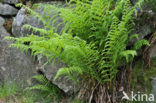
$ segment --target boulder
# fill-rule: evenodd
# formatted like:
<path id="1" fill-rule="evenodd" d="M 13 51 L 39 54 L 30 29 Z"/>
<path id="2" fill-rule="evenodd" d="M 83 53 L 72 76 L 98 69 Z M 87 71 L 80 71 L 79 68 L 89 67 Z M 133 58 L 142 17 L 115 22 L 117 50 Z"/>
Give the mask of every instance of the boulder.
<path id="1" fill-rule="evenodd" d="M 41 58 L 43 59 L 39 60 L 39 67 L 38 69 L 43 72 L 45 76 L 46 76 L 48 80 L 52 81 L 52 83 L 56 85 L 66 93 L 72 94 L 73 93 L 79 89 L 77 84 L 76 84 L 71 80 L 65 76 L 62 76 L 58 77 L 55 81 L 54 79 L 55 75 L 56 75 L 58 70 L 63 67 L 67 67 L 62 63 L 57 61 L 57 59 L 55 63 L 49 63 L 43 67 L 43 65 L 46 61 L 46 58 Z"/>
<path id="2" fill-rule="evenodd" d="M 0 17 L 0 27 L 3 26 L 4 22 L 5 22 L 4 18 Z"/>
<path id="3" fill-rule="evenodd" d="M 16 4 L 19 3 L 19 0 L 0 0 L 4 3 L 12 4 Z"/>
<path id="4" fill-rule="evenodd" d="M 156 43 L 155 43 L 151 45 L 150 50 L 150 56 L 149 54 L 150 58 L 156 58 Z"/>
<path id="5" fill-rule="evenodd" d="M 7 4 L 4 4 L 0 3 L 0 15 L 7 16 L 12 16 L 17 14 L 18 10 L 19 9 L 14 8 L 14 7 Z"/>
<path id="6" fill-rule="evenodd" d="M 26 36 L 28 34 L 32 34 L 32 30 L 28 30 L 24 28 L 21 27 L 25 24 L 28 24 L 35 27 L 39 28 L 43 28 L 44 26 L 42 22 L 38 21 L 38 19 L 34 16 L 27 14 L 25 13 L 27 13 L 25 9 L 23 8 L 21 8 L 17 14 L 13 21 L 12 27 L 12 31 L 13 35 L 18 36 L 16 37 L 22 36 Z M 46 2 L 41 4 L 47 4 L 56 5 L 64 7 L 64 5 L 65 7 L 64 2 Z M 39 6 L 38 5 L 35 9 L 35 11 L 41 15 L 44 16 L 42 15 L 43 13 L 44 8 Z M 54 27 L 55 28 L 57 24 L 62 22 L 62 21 L 61 17 L 60 19 L 56 20 Z M 59 33 L 64 25 L 63 24 L 59 26 L 57 32 Z M 56 13 L 56 11 L 54 10 L 52 10 L 51 15 L 52 18 Z M 39 33 L 35 33 L 33 34 L 39 35 Z"/>
<path id="7" fill-rule="evenodd" d="M 18 83 L 22 87 L 28 85 L 31 78 L 35 73 L 35 65 L 33 59 L 32 60 L 31 56 L 24 54 L 26 53 L 21 53 L 21 51 L 15 48 L 9 48 L 9 45 L 13 42 L 11 42 L 8 40 L 4 40 L 4 37 L 9 36 L 10 36 L 10 34 L 6 32 L 5 28 L 1 25 L 4 23 L 4 18 L 3 20 L 0 16 L 0 77 L 1 82 L 5 81 L 6 82 L 10 82 L 14 81 Z"/>
<path id="8" fill-rule="evenodd" d="M 39 60 L 38 69 L 43 72 L 46 77 L 61 89 L 65 92 L 67 93 L 67 92 L 69 93 L 70 91 L 70 93 L 74 91 L 76 87 L 76 85 L 72 82 L 74 81 L 69 80 L 63 76 L 59 78 L 55 81 L 53 80 L 58 70 L 62 67 L 63 67 L 65 66 L 61 63 L 48 64 L 44 67 L 41 66 L 45 63 L 45 58 L 42 59 L 44 60 Z M 24 28 L 21 27 L 25 24 L 28 24 L 35 27 L 39 28 L 43 28 L 44 27 L 43 23 L 38 21 L 37 18 L 31 15 L 24 14 L 26 13 L 24 8 L 21 8 L 18 13 L 16 17 L 14 18 L 12 27 L 12 31 L 13 35 L 17 36 L 15 37 L 26 36 L 28 34 L 32 34 L 32 30 L 28 30 Z M 39 6 L 35 9 L 36 13 L 37 11 L 41 16 L 43 13 L 44 8 L 42 8 Z M 63 21 L 60 19 L 58 19 L 55 24 L 54 26 L 55 28 L 57 24 Z M 53 11 L 52 10 L 51 17 L 56 14 L 55 12 L 57 11 Z M 57 32 L 60 32 L 61 28 L 62 30 L 62 25 L 61 25 L 58 30 Z M 56 4 L 56 2 L 50 2 L 52 3 L 47 3 L 50 4 Z M 34 33 L 35 35 L 39 35 L 39 33 Z M 61 4 L 60 2 L 59 5 Z"/>
<path id="9" fill-rule="evenodd" d="M 17 37 L 22 36 L 26 36 L 27 34 L 31 34 L 32 32 L 32 30 L 28 30 L 24 28 L 21 27 L 25 24 L 28 24 L 35 27 L 39 27 L 39 28 L 43 27 L 43 24 L 40 22 L 38 22 L 37 18 L 33 16 L 29 15 L 26 14 L 26 10 L 23 8 L 21 8 L 17 14 L 18 15 L 14 18 L 12 26 L 12 34 L 16 36 Z"/>

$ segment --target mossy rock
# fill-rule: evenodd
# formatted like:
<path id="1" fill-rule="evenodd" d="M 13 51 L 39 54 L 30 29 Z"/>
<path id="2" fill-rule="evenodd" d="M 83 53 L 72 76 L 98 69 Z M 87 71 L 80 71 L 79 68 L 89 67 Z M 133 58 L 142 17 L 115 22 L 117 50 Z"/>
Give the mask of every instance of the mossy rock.
<path id="1" fill-rule="evenodd" d="M 154 59 L 151 59 L 151 63 L 150 68 L 144 68 L 146 67 L 143 62 L 143 60 L 140 60 L 136 62 L 134 67 L 133 70 L 133 74 L 132 78 L 133 76 L 132 81 L 133 79 L 132 85 L 132 89 L 135 90 L 143 92 L 147 92 L 150 93 L 152 89 L 152 85 L 151 81 L 153 77 L 156 77 L 156 58 L 152 58 Z"/>

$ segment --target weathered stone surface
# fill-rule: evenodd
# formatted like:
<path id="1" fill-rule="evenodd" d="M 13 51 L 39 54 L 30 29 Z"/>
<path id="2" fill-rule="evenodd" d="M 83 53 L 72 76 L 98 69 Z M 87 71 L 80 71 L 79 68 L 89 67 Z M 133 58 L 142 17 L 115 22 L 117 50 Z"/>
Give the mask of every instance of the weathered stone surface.
<path id="1" fill-rule="evenodd" d="M 27 15 L 25 9 L 23 8 L 21 8 L 18 13 L 16 17 L 14 18 L 12 26 L 12 31 L 13 35 L 18 36 L 25 36 L 25 35 L 33 33 L 32 32 L 32 30 L 28 30 L 24 28 L 21 27 L 25 24 L 28 24 L 35 27 L 39 27 L 39 28 L 43 27 L 43 24 L 37 21 L 37 18 L 33 16 L 29 15 Z"/>
<path id="2" fill-rule="evenodd" d="M 44 73 L 46 77 L 50 80 L 61 89 L 65 92 L 72 92 L 74 90 L 75 86 L 75 84 L 71 81 L 64 77 L 64 76 L 59 78 L 55 81 L 53 81 L 53 79 L 59 69 L 60 68 L 64 66 L 64 65 L 60 63 L 50 64 L 46 65 L 43 69 L 41 66 L 45 63 L 42 61 L 38 61 L 40 62 L 38 66 L 39 66 L 40 70 Z M 28 24 L 35 27 L 42 28 L 43 28 L 43 26 L 42 22 L 38 22 L 37 18 L 33 17 L 35 16 L 27 15 L 25 13 L 25 9 L 23 8 L 21 8 L 21 11 L 20 9 L 17 15 L 14 19 L 12 27 L 12 31 L 13 35 L 18 36 L 16 37 L 21 36 L 25 36 L 27 34 L 31 34 L 32 32 L 32 30 L 28 30 L 21 27 L 25 24 Z M 43 8 L 39 8 L 41 7 L 37 8 L 36 7 L 36 11 L 40 14 L 44 13 L 43 12 Z M 59 23 L 62 22 L 60 18 L 58 21 L 57 20 L 54 26 Z M 51 15 L 52 17 L 55 13 L 55 10 L 54 12 L 53 10 Z M 60 27 L 57 32 L 59 32 L 60 31 L 62 27 Z M 37 35 L 39 35 L 39 33 L 34 33 Z M 55 3 L 50 3 L 53 4 Z"/>
<path id="3" fill-rule="evenodd" d="M 42 28 L 44 27 L 42 26 L 44 26 L 42 22 L 38 21 L 39 20 L 35 17 L 31 15 L 27 15 L 25 9 L 23 8 L 21 8 L 18 13 L 16 17 L 14 18 L 12 28 L 12 33 L 16 36 L 24 36 L 28 34 L 31 34 L 32 32 L 32 30 L 27 30 L 24 28 L 21 27 L 25 24 L 28 24 L 35 27 Z M 43 13 L 44 8 L 43 8 L 39 6 L 34 10 L 37 12 L 41 15 L 44 16 L 42 15 Z M 56 5 L 60 5 L 64 7 L 64 3 L 56 2 L 48 2 L 49 3 L 47 4 Z M 58 21 L 57 19 L 54 25 L 55 28 L 57 24 L 62 22 L 62 19 L 58 19 Z M 59 26 L 57 30 L 58 34 L 59 33 L 64 25 L 63 24 Z M 56 11 L 54 10 L 52 10 L 51 15 L 52 18 L 56 13 Z M 34 33 L 37 35 L 39 35 L 39 33 Z M 44 4 L 48 3 L 47 2 L 45 3 Z"/>
<path id="4" fill-rule="evenodd" d="M 15 48 L 8 48 L 8 46 L 13 42 L 11 42 L 8 40 L 4 40 L 4 37 L 9 36 L 10 36 L 6 31 L 2 25 L 1 24 L 2 23 L 4 22 L 1 22 L 0 24 L 0 74 L 1 80 L 8 82 L 16 81 L 17 83 L 21 84 L 21 87 L 26 86 L 29 82 L 31 78 L 35 73 L 35 66 L 31 57 L 23 53 L 21 53 L 21 51 Z M 0 21 L 4 21 L 4 20 L 0 18 Z"/>
<path id="5" fill-rule="evenodd" d="M 12 4 L 16 4 L 19 3 L 19 0 L 0 0 L 4 3 Z"/>
<path id="6" fill-rule="evenodd" d="M 155 14 L 152 10 L 147 10 L 149 11 L 145 10 L 140 14 L 138 14 L 138 17 L 136 21 L 135 22 L 134 32 L 139 34 L 139 39 L 142 39 L 148 35 L 152 33 L 153 33 L 154 28 L 152 27 L 154 27 L 153 23 L 156 19 L 155 18 L 156 15 Z"/>
<path id="7" fill-rule="evenodd" d="M 19 10 L 7 4 L 4 4 L 0 3 L 0 15 L 8 16 L 12 15 L 16 15 L 18 11 Z"/>
<path id="8" fill-rule="evenodd" d="M 156 43 L 155 43 L 152 45 L 151 45 L 150 49 L 151 47 L 150 54 L 150 58 L 156 58 Z"/>
<path id="9" fill-rule="evenodd" d="M 4 23 L 5 22 L 4 18 L 0 17 L 0 25 L 1 27 Z"/>
<path id="10" fill-rule="evenodd" d="M 78 90 L 78 86 L 71 80 L 69 80 L 69 78 L 64 77 L 66 76 L 61 76 L 54 81 L 54 78 L 58 70 L 63 67 L 66 67 L 63 63 L 57 62 L 57 59 L 56 62 L 54 64 L 50 63 L 43 67 L 42 66 L 46 61 L 46 59 L 44 58 L 41 60 L 39 60 L 39 64 L 40 68 L 39 69 L 44 73 L 46 77 L 61 89 L 66 93 L 73 93 L 73 92 Z"/>

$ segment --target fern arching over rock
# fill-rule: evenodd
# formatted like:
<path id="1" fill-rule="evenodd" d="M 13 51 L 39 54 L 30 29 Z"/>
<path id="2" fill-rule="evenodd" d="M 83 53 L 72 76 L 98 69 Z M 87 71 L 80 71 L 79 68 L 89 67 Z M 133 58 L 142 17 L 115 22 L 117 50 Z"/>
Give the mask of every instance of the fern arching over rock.
<path id="1" fill-rule="evenodd" d="M 79 96 L 86 97 L 90 101 L 94 100 L 98 103 L 107 103 L 109 95 L 112 93 L 112 89 L 115 85 L 117 75 L 119 66 L 123 63 L 127 63 L 131 61 L 137 54 L 137 49 L 141 48 L 142 45 L 149 45 L 146 40 L 141 40 L 133 44 L 134 46 L 128 49 L 126 48 L 129 43 L 134 38 L 132 37 L 137 37 L 137 34 L 130 36 L 131 33 L 135 24 L 134 19 L 137 13 L 136 8 L 141 6 L 144 0 L 140 0 L 133 6 L 131 5 L 130 0 L 119 0 L 115 2 L 114 0 L 71 0 L 67 3 L 67 7 L 65 8 L 56 7 L 51 5 L 38 5 L 41 7 L 45 7 L 44 10 L 43 15 L 40 15 L 34 11 L 26 7 L 31 14 L 37 17 L 39 21 L 43 22 L 45 28 L 36 28 L 29 25 L 23 26 L 28 29 L 32 28 L 31 29 L 35 32 L 40 31 L 41 36 L 34 35 L 32 34 L 25 37 L 16 38 L 12 37 L 7 38 L 15 42 L 11 46 L 19 48 L 23 51 L 28 51 L 30 48 L 33 56 L 40 55 L 41 59 L 44 55 L 47 59 L 47 62 L 55 61 L 56 58 L 62 63 L 66 64 L 66 67 L 60 69 L 56 75 L 55 79 L 59 78 L 60 75 L 65 75 L 76 82 L 85 87 L 84 93 L 80 91 Z M 56 33 L 58 27 L 63 24 L 65 24 L 60 33 Z M 99 96 L 101 92 L 101 89 L 107 91 L 106 95 L 102 95 L 102 100 Z M 61 23 L 54 27 L 55 22 L 60 18 L 64 21 Z M 56 10 L 56 14 L 50 18 L 51 13 L 50 11 L 52 8 Z M 24 45 L 25 42 L 30 42 L 30 45 Z M 113 100 L 113 96 L 111 96 L 112 101 Z M 96 91 L 96 94 L 93 92 Z"/>

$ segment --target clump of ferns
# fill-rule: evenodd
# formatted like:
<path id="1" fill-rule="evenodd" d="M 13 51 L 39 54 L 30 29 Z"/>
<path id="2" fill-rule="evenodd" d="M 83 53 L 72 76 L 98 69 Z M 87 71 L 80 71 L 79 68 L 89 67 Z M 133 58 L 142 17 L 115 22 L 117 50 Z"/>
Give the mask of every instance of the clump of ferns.
<path id="1" fill-rule="evenodd" d="M 57 7 L 50 5 L 39 5 L 40 7 L 44 7 L 44 11 L 42 15 L 39 14 L 26 7 L 30 13 L 38 18 L 39 22 L 42 21 L 44 29 L 33 27 L 29 25 L 24 25 L 24 28 L 31 29 L 35 32 L 39 31 L 42 36 L 39 36 L 31 34 L 26 37 L 22 37 L 18 38 L 9 37 L 7 38 L 15 42 L 11 46 L 19 48 L 24 51 L 31 49 L 34 56 L 39 54 L 41 59 L 44 55 L 49 63 L 52 59 L 55 63 L 55 59 L 57 59 L 68 66 L 65 68 L 60 68 L 56 75 L 55 80 L 61 75 L 65 75 L 79 84 L 84 86 L 89 92 L 87 98 L 89 98 L 90 102 L 92 101 L 94 90 L 100 93 L 100 89 L 98 90 L 99 87 L 104 89 L 105 87 L 109 87 L 111 91 L 114 86 L 115 86 L 116 76 L 118 72 L 118 68 L 121 64 L 125 63 L 129 63 L 137 54 L 137 50 L 141 48 L 144 45 L 150 45 L 146 40 L 139 40 L 134 43 L 132 47 L 128 49 L 126 48 L 129 42 L 131 42 L 133 38 L 138 38 L 138 34 L 129 34 L 132 32 L 134 24 L 134 18 L 137 14 L 136 8 L 141 6 L 144 0 L 140 0 L 133 6 L 131 5 L 130 0 L 120 0 L 115 2 L 114 0 L 91 0 L 93 1 L 85 0 L 71 0 L 67 3 L 68 7 L 64 8 Z M 63 19 L 63 22 L 58 24 L 57 26 L 54 26 L 57 20 L 61 19 L 59 18 Z M 65 25 L 58 35 L 57 29 L 63 24 Z M 50 18 L 51 10 L 59 11 Z M 30 42 L 30 45 L 24 45 L 25 42 Z M 107 97 L 103 97 L 103 100 L 100 100 L 101 102 L 106 100 Z M 80 93 L 80 95 L 85 95 L 85 93 Z M 76 73 L 77 75 L 72 75 Z M 96 99 L 98 96 L 97 97 L 94 95 Z"/>

